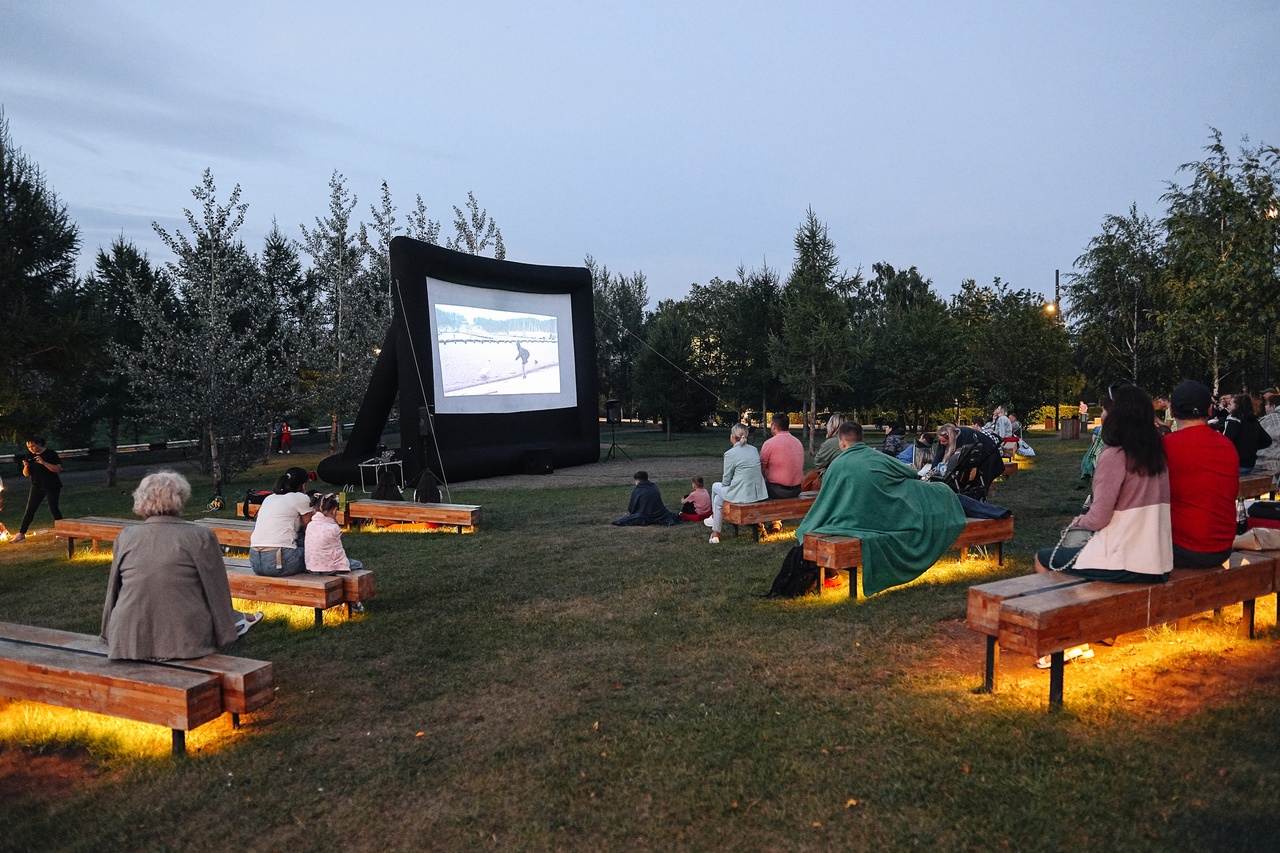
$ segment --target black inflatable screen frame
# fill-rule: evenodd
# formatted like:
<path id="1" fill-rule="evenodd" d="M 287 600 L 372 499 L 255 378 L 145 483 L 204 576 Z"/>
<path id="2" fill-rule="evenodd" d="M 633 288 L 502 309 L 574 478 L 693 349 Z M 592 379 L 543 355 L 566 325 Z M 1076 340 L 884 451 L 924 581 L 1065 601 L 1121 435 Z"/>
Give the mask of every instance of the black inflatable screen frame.
<path id="1" fill-rule="evenodd" d="M 428 467 L 445 483 L 524 472 L 529 459 L 545 460 L 549 452 L 555 468 L 598 462 L 600 453 L 593 296 L 590 274 L 585 268 L 529 265 L 462 253 L 403 237 L 394 237 L 389 245 L 393 286 L 393 319 L 344 451 L 321 461 L 317 469 L 320 478 L 335 485 L 361 484 L 359 464 L 375 456 L 398 395 L 400 409 L 401 457 L 406 483 L 413 483 Z M 434 353 L 429 312 L 428 277 L 461 285 L 521 293 L 569 294 L 572 321 L 577 405 L 571 408 L 501 413 L 467 414 L 435 414 Z M 425 406 L 432 415 L 428 431 L 421 428 L 418 413 Z"/>

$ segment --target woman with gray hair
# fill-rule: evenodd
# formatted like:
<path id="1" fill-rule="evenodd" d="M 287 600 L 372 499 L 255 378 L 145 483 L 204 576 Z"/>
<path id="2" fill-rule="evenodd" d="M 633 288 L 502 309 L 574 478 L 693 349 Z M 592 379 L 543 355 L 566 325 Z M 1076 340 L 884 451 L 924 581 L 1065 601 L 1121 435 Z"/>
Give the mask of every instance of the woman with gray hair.
<path id="1" fill-rule="evenodd" d="M 749 430 L 745 424 L 737 423 L 731 427 L 731 448 L 724 453 L 722 481 L 714 483 L 712 489 L 712 516 L 703 522 L 713 529 L 709 539 L 710 544 L 719 544 L 719 537 L 722 525 L 722 508 L 725 501 L 737 503 L 748 503 L 765 500 L 768 496 L 758 451 L 748 440 Z"/>
<path id="2" fill-rule="evenodd" d="M 134 493 L 134 511 L 144 523 L 123 528 L 115 542 L 101 629 L 111 659 L 154 660 L 201 658 L 236 639 L 262 618 L 263 613 L 243 614 L 232 608 L 229 586 L 220 546 L 212 530 L 180 519 L 181 510 L 191 495 L 191 486 L 184 476 L 167 470 L 145 476 Z"/>

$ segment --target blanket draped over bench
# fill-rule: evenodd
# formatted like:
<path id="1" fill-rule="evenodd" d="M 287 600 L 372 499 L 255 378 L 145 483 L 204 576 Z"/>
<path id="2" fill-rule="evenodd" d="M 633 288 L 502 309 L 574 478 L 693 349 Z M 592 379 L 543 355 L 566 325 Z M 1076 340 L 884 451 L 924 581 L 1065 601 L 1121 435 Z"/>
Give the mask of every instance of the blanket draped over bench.
<path id="1" fill-rule="evenodd" d="M 823 475 L 823 486 L 795 534 L 801 544 L 808 533 L 834 534 L 858 537 L 862 543 L 862 579 L 864 594 L 868 596 L 913 580 L 934 564 L 953 544 L 967 523 L 956 494 L 945 484 L 921 481 L 913 469 L 859 442 L 841 453 Z"/>

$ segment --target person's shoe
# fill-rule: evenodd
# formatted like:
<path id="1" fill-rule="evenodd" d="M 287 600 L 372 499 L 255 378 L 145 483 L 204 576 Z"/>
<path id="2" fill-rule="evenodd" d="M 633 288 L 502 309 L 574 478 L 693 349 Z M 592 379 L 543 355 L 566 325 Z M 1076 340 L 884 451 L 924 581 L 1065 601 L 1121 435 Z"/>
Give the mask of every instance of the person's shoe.
<path id="1" fill-rule="evenodd" d="M 709 544 L 720 544 L 719 534 L 713 531 L 709 538 Z"/>
<path id="2" fill-rule="evenodd" d="M 783 529 L 783 524 L 781 520 L 776 520 L 771 523 L 772 532 L 781 532 Z"/>
<path id="3" fill-rule="evenodd" d="M 19 533 L 11 539 L 11 543 L 20 543 L 26 540 L 25 534 Z"/>
<path id="4" fill-rule="evenodd" d="M 351 605 L 351 609 L 352 613 L 357 614 L 364 614 L 366 610 L 362 602 L 357 601 Z"/>
<path id="5" fill-rule="evenodd" d="M 1064 651 L 1064 664 L 1077 659 L 1089 659 L 1094 657 L 1094 652 L 1087 643 L 1082 645 L 1070 648 Z M 1052 655 L 1046 655 L 1039 658 L 1036 662 L 1036 667 L 1042 669 L 1049 669 L 1052 664 Z"/>
<path id="6" fill-rule="evenodd" d="M 263 619 L 264 615 L 263 611 L 259 611 L 251 614 L 245 613 L 236 623 L 237 632 L 238 636 L 242 636 L 247 633 L 249 629 Z"/>
<path id="7" fill-rule="evenodd" d="M 823 587 L 827 589 L 837 589 L 841 587 L 842 583 L 838 577 L 828 577 L 823 580 Z"/>
<path id="8" fill-rule="evenodd" d="M 703 520 L 703 524 L 709 528 L 713 528 L 713 523 L 714 525 L 713 518 L 709 516 Z"/>

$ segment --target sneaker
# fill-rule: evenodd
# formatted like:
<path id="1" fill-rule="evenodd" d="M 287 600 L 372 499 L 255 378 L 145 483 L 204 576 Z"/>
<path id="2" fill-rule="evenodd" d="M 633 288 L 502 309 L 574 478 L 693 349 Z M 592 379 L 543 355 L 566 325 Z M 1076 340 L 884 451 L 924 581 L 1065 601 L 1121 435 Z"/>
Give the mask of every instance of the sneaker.
<path id="1" fill-rule="evenodd" d="M 1087 643 L 1082 645 L 1070 648 L 1064 651 L 1064 664 L 1077 659 L 1090 659 L 1094 657 L 1094 652 Z M 1036 667 L 1042 669 L 1049 669 L 1052 664 L 1052 655 L 1045 655 L 1036 660 Z"/>
<path id="2" fill-rule="evenodd" d="M 823 587 L 827 589 L 837 589 L 841 587 L 842 583 L 838 577 L 830 577 L 823 580 Z"/>
<path id="3" fill-rule="evenodd" d="M 783 525 L 780 520 L 776 520 L 771 523 L 772 532 L 781 532 L 783 529 Z"/>
<path id="4" fill-rule="evenodd" d="M 359 614 L 364 614 L 366 610 L 362 602 L 357 601 L 351 605 L 351 609 L 352 613 Z"/>
<path id="5" fill-rule="evenodd" d="M 19 533 L 11 539 L 11 543 L 20 543 L 26 540 L 25 534 Z"/>
<path id="6" fill-rule="evenodd" d="M 238 636 L 242 636 L 247 633 L 249 629 L 263 619 L 264 614 L 261 610 L 252 614 L 246 613 L 236 622 L 237 632 Z"/>
<path id="7" fill-rule="evenodd" d="M 713 518 L 709 516 L 703 520 L 703 524 L 709 528 L 713 528 L 713 523 L 714 525 Z"/>
<path id="8" fill-rule="evenodd" d="M 713 532 L 709 538 L 709 544 L 720 544 L 719 534 Z"/>

